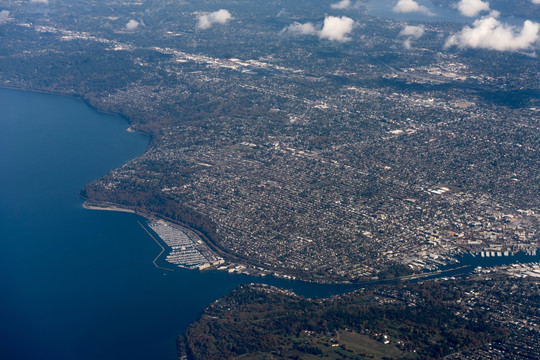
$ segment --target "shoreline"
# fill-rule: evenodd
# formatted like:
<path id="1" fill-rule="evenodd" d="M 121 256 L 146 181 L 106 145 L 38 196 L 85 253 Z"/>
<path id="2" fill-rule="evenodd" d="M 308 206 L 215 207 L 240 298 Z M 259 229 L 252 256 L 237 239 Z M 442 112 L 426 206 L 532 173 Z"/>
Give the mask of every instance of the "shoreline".
<path id="1" fill-rule="evenodd" d="M 82 205 L 83 208 L 89 210 L 93 210 L 112 211 L 130 213 L 137 214 L 134 210 L 126 208 L 122 208 L 117 206 L 107 204 L 103 206 L 97 205 L 89 204 L 85 201 Z"/>
<path id="2" fill-rule="evenodd" d="M 88 201 L 88 199 L 80 195 L 84 201 L 82 205 L 84 209 L 91 210 L 114 211 L 119 212 L 132 213 L 143 217 L 149 220 L 156 219 L 161 219 L 185 228 L 193 232 L 217 255 L 222 257 L 228 262 L 243 266 L 252 269 L 263 268 L 274 276 L 280 278 L 303 281 L 308 283 L 327 284 L 353 284 L 348 281 L 337 281 L 334 279 L 315 279 L 289 275 L 276 268 L 270 268 L 258 263 L 253 263 L 246 259 L 237 256 L 222 248 L 210 238 L 197 229 L 193 228 L 182 221 L 170 219 L 158 213 L 149 212 L 138 208 L 126 208 L 118 206 L 117 204 L 105 202 L 101 203 L 93 203 Z M 99 113 L 122 117 L 128 124 L 126 131 L 134 131 L 150 137 L 148 145 L 143 154 L 150 148 L 154 139 L 153 134 L 138 130 L 133 127 L 133 122 L 124 114 L 101 110 L 82 95 L 77 93 L 72 94 L 47 90 L 13 86 L 4 84 L 0 84 L 0 88 L 18 91 L 26 91 L 64 97 L 82 102 L 91 109 Z M 249 272 L 240 272 L 249 275 L 256 275 Z"/>
<path id="3" fill-rule="evenodd" d="M 307 277 L 300 275 L 290 275 L 282 269 L 266 266 L 235 255 L 224 249 L 218 244 L 199 230 L 192 227 L 180 220 L 176 220 L 170 219 L 159 213 L 149 212 L 140 208 L 123 207 L 113 203 L 107 202 L 90 202 L 82 196 L 81 197 L 85 200 L 82 205 L 83 209 L 92 210 L 112 211 L 130 213 L 141 216 L 149 220 L 156 219 L 161 219 L 175 224 L 193 232 L 206 244 L 213 253 L 225 259 L 229 263 L 242 266 L 247 270 L 238 271 L 238 273 L 257 276 L 264 276 L 270 274 L 278 278 L 303 281 L 307 283 L 351 285 L 369 283 L 373 281 L 377 282 L 381 280 L 370 278 L 358 279 L 355 281 L 343 280 L 339 280 L 331 278 L 319 278 Z M 148 145 L 143 154 L 148 150 L 152 144 L 153 138 L 151 134 L 135 129 L 129 118 L 123 114 L 100 110 L 88 100 L 79 94 L 70 94 L 45 90 L 30 89 L 22 87 L 8 86 L 1 84 L 0 88 L 18 91 L 27 91 L 58 96 L 63 96 L 77 101 L 81 101 L 91 109 L 99 113 L 116 116 L 118 116 L 128 123 L 128 127 L 126 131 L 144 134 L 150 138 Z M 433 272 L 415 274 L 399 278 L 401 280 L 407 281 L 410 277 L 417 279 L 432 276 L 436 276 L 441 269 Z M 268 272 L 263 275 L 258 271 L 263 271 Z M 444 269 L 444 271 L 455 270 L 455 268 L 451 269 Z M 391 281 L 396 279 L 387 279 Z"/>
<path id="4" fill-rule="evenodd" d="M 341 281 L 333 279 L 317 279 L 301 277 L 293 277 L 281 272 L 277 269 L 273 268 L 266 268 L 267 274 L 263 275 L 257 270 L 257 265 L 252 264 L 243 259 L 239 259 L 225 251 L 216 249 L 208 238 L 198 230 L 191 227 L 184 223 L 167 218 L 157 213 L 151 213 L 138 209 L 123 208 L 111 203 L 92 204 L 85 200 L 82 207 L 89 210 L 98 210 L 124 212 L 135 214 L 149 220 L 163 220 L 186 229 L 193 232 L 216 254 L 223 257 L 228 264 L 245 266 L 242 270 L 234 273 L 255 276 L 261 276 L 270 275 L 276 278 L 303 282 L 313 284 L 326 285 L 371 286 L 404 282 L 412 282 L 428 280 L 447 277 L 460 277 L 472 273 L 476 267 L 475 265 L 458 263 L 455 267 L 440 269 L 423 273 L 417 273 L 393 278 L 385 279 L 369 278 L 358 281 Z M 162 251 L 154 261 L 161 256 L 164 251 Z M 163 248 L 154 237 L 154 240 Z M 154 263 L 159 269 L 161 267 Z M 220 271 L 217 268 L 212 270 Z"/>

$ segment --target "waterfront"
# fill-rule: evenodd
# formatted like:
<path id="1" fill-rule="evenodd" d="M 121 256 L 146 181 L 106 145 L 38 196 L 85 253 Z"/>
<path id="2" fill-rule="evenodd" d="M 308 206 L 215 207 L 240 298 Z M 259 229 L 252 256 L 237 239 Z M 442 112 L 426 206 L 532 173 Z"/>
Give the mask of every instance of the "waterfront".
<path id="1" fill-rule="evenodd" d="M 84 209 L 78 193 L 85 184 L 142 153 L 150 140 L 144 135 L 126 131 L 128 124 L 119 117 L 97 113 L 79 101 L 52 95 L 0 89 L 0 105 L 4 113 L 0 119 L 0 227 L 1 231 L 0 284 L 2 290 L 0 317 L 3 326 L 0 343 L 0 357 L 6 359 L 33 359 L 39 356 L 48 359 L 175 359 L 175 339 L 199 314 L 209 303 L 243 283 L 264 281 L 269 284 L 289 288 L 303 296 L 322 297 L 355 289 L 358 285 L 322 285 L 271 278 L 257 278 L 214 271 L 204 272 L 185 270 L 165 271 L 154 266 L 153 261 L 162 250 L 139 224 L 145 222 L 143 218 L 130 213 L 107 211 L 92 211 Z"/>

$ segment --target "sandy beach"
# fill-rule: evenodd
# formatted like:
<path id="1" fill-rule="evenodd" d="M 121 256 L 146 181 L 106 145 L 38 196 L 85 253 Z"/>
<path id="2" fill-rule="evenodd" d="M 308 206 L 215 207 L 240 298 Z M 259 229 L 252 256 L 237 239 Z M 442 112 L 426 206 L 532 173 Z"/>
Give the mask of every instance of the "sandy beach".
<path id="1" fill-rule="evenodd" d="M 121 208 L 116 206 L 110 205 L 106 205 L 100 206 L 102 205 L 97 205 L 87 204 L 87 202 L 83 202 L 83 208 L 90 210 L 96 210 L 113 211 L 135 213 L 135 211 L 130 209 Z"/>

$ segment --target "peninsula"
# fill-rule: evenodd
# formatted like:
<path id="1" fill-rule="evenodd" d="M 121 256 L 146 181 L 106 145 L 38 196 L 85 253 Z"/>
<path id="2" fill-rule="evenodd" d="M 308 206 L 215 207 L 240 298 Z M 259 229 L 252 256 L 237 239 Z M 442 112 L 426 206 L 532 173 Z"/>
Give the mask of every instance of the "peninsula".
<path id="1" fill-rule="evenodd" d="M 86 186 L 81 193 L 92 204 L 105 203 L 157 217 L 193 229 L 219 259 L 255 271 L 320 282 L 352 282 L 437 269 L 464 253 L 497 255 L 536 251 L 539 239 L 539 160 L 540 72 L 533 42 L 519 50 L 475 48 L 461 42 L 462 24 L 447 22 L 408 23 L 396 19 L 371 17 L 362 2 L 348 9 L 331 7 L 329 1 L 256 1 L 158 2 L 114 1 L 103 4 L 85 0 L 78 2 L 3 2 L 0 44 L 0 86 L 39 90 L 82 98 L 98 110 L 126 115 L 133 129 L 151 134 L 152 142 L 144 154 Z M 340 24 L 340 33 L 332 34 L 322 31 L 330 20 Z M 515 37 L 520 27 L 504 29 Z"/>

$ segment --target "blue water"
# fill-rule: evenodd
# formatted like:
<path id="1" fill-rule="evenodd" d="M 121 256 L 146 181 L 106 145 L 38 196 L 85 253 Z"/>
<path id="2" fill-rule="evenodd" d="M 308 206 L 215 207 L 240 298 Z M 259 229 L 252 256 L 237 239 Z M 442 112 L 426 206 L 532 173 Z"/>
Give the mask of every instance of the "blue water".
<path id="1" fill-rule="evenodd" d="M 439 22 L 471 23 L 475 20 L 489 14 L 488 12 L 482 12 L 475 17 L 467 17 L 462 15 L 457 9 L 450 7 L 442 7 L 436 6 L 429 0 L 415 0 L 419 5 L 424 6 L 432 13 L 429 15 L 419 12 L 403 13 L 396 13 L 392 10 L 398 1 L 396 0 L 367 0 L 366 5 L 369 15 L 374 16 L 394 19 L 400 21 Z M 498 19 L 505 23 L 516 26 L 523 26 L 524 19 L 519 17 L 507 16 L 502 16 Z M 493 8 L 493 10 L 503 10 L 501 9 Z M 455 3 L 459 2 L 456 0 Z"/>
<path id="2" fill-rule="evenodd" d="M 263 279 L 220 272 L 177 271 L 165 273 L 154 267 L 152 261 L 161 250 L 136 222 L 144 220 L 135 214 L 84 210 L 78 193 L 85 184 L 141 154 L 148 145 L 149 138 L 141 134 L 127 132 L 128 123 L 120 117 L 97 113 L 81 102 L 63 97 L 37 93 L 0 89 L 0 323 L 0 359 L 175 359 L 175 339 L 200 313 L 206 305 L 243 283 L 259 281 Z M 327 286 L 268 278 L 264 282 L 292 289 L 301 294 L 312 297 L 322 297 L 352 289 L 352 286 Z"/>
<path id="3" fill-rule="evenodd" d="M 470 19 L 461 15 L 457 9 L 437 7 L 429 0 L 415 0 L 419 5 L 424 6 L 431 12 L 431 16 L 420 12 L 402 13 L 395 13 L 393 9 L 397 2 L 397 0 L 368 0 L 366 6 L 368 10 L 368 14 L 374 16 L 390 18 L 402 21 L 441 21 L 464 22 L 472 21 Z"/>
<path id="4" fill-rule="evenodd" d="M 501 266 L 505 265 L 514 264 L 521 264 L 535 262 L 540 262 L 540 250 L 537 249 L 535 254 L 528 254 L 524 252 L 519 252 L 511 256 L 504 256 L 498 257 L 499 256 L 490 257 L 481 257 L 479 254 L 474 256 L 469 254 L 464 255 L 458 258 L 460 265 L 467 265 L 485 267 Z"/>

